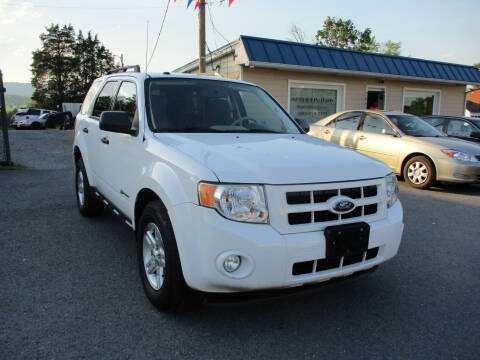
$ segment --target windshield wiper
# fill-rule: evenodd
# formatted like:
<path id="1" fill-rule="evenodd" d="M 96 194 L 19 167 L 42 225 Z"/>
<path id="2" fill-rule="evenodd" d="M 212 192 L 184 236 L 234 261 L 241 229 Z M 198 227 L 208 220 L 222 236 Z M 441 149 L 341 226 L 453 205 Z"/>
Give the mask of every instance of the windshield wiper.
<path id="1" fill-rule="evenodd" d="M 223 133 L 224 131 L 216 129 L 205 128 L 195 127 L 190 127 L 186 128 L 172 128 L 160 129 L 156 129 L 155 132 L 162 132 L 187 133 Z"/>

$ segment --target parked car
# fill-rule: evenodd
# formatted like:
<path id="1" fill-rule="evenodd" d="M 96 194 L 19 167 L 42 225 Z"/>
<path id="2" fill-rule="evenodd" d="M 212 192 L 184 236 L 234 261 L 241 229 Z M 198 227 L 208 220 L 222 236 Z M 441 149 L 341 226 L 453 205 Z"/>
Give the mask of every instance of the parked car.
<path id="1" fill-rule="evenodd" d="M 18 112 L 15 114 L 12 126 L 13 127 L 18 129 L 23 128 L 40 129 L 45 127 L 46 118 L 41 116 L 44 115 L 49 114 L 53 112 L 52 110 L 48 110 L 35 108 L 29 108 L 22 112 Z"/>
<path id="2" fill-rule="evenodd" d="M 403 211 L 399 200 L 396 176 L 381 162 L 307 135 L 308 124 L 301 122 L 301 126 L 264 90 L 253 84 L 225 79 L 191 75 L 128 72 L 110 74 L 95 81 L 87 94 L 76 122 L 73 151 L 76 168 L 76 194 L 79 211 L 84 216 L 97 216 L 107 207 L 136 232 L 140 277 L 147 296 L 160 310 L 171 310 L 187 298 L 189 288 L 202 292 L 229 293 L 291 287 L 320 282 L 370 269 L 391 258 L 397 253 L 403 230 Z"/>
<path id="3" fill-rule="evenodd" d="M 424 120 L 437 129 L 445 133 L 449 136 L 456 137 L 461 139 L 480 143 L 480 118 L 462 117 L 449 116 L 433 115 L 428 116 L 421 116 Z"/>
<path id="4" fill-rule="evenodd" d="M 68 112 L 60 112 L 48 114 L 46 119 L 45 126 L 47 128 L 56 128 L 64 130 L 73 128 L 73 117 L 71 112 L 67 111 Z"/>
<path id="5" fill-rule="evenodd" d="M 363 153 L 385 162 L 395 174 L 403 175 L 408 184 L 416 188 L 427 188 L 437 181 L 466 183 L 480 181 L 480 146 L 461 140 L 448 137 L 443 133 L 416 116 L 399 112 L 391 112 L 360 110 L 358 111 L 346 111 L 334 114 L 318 122 L 311 126 L 310 134 Z"/>

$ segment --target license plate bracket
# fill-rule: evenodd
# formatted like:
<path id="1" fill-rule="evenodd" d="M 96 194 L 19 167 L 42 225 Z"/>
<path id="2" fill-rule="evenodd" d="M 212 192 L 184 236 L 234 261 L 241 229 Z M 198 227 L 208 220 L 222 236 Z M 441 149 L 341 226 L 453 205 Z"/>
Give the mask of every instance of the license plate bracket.
<path id="1" fill-rule="evenodd" d="M 332 226 L 327 227 L 324 231 L 326 242 L 326 259 L 337 259 L 342 257 L 362 254 L 368 250 L 370 226 L 364 222 Z"/>

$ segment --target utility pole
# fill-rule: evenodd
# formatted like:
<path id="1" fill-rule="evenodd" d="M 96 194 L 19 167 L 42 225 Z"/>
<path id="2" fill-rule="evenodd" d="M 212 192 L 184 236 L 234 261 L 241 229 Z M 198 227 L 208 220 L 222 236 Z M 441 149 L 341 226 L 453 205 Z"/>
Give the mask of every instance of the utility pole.
<path id="1" fill-rule="evenodd" d="M 206 69 L 206 65 L 205 60 L 206 62 L 205 43 L 206 45 L 205 36 L 205 6 L 206 2 L 205 1 L 201 1 L 199 8 L 198 15 L 199 13 L 199 73 L 205 73 Z"/>
<path id="2" fill-rule="evenodd" d="M 7 90 L 4 88 L 2 71 L 0 69 L 0 108 L 1 106 L 0 118 L 2 126 L 3 140 L 3 155 L 4 153 L 3 159 L 0 159 L 0 164 L 3 165 L 8 165 L 6 166 L 12 165 L 10 152 L 8 132 L 8 121 L 7 117 L 5 99 L 4 95 Z"/>

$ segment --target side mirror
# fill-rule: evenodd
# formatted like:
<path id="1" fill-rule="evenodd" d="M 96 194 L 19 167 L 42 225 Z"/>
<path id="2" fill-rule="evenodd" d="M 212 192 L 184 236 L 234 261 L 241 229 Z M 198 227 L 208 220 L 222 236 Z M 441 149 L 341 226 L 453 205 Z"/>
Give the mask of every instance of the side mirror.
<path id="1" fill-rule="evenodd" d="M 398 136 L 398 134 L 392 130 L 384 129 L 382 129 L 382 134 L 387 135 L 388 135 L 396 137 Z"/>
<path id="2" fill-rule="evenodd" d="M 473 131 L 475 132 L 471 132 L 470 137 L 478 139 L 480 139 L 480 132 Z"/>
<path id="3" fill-rule="evenodd" d="M 118 133 L 131 134 L 131 123 L 128 114 L 124 111 L 105 111 L 101 113 L 99 124 L 100 129 L 106 131 Z"/>
<path id="4" fill-rule="evenodd" d="M 310 125 L 309 124 L 305 119 L 301 118 L 297 118 L 294 120 L 296 120 L 298 124 L 305 133 L 308 133 L 310 129 Z"/>

